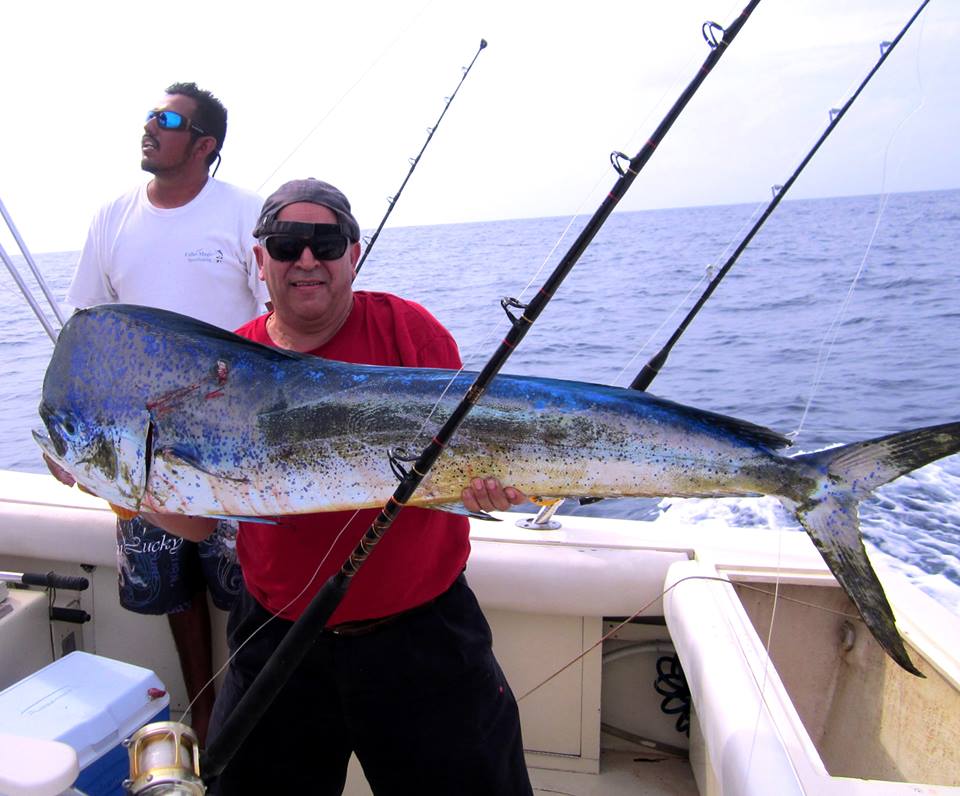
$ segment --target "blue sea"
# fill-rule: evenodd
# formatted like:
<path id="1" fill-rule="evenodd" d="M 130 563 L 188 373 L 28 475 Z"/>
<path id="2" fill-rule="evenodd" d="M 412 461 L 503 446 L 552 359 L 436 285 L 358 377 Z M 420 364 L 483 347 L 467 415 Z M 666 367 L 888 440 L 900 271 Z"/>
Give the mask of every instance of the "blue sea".
<path id="1" fill-rule="evenodd" d="M 753 421 L 795 436 L 795 451 L 805 451 L 960 418 L 960 190 L 782 202 L 684 336 L 650 390 L 663 397 Z M 565 378 L 626 386 L 663 342 L 762 210 L 764 205 L 735 205 L 614 213 L 504 368 L 505 372 Z M 531 219 L 385 229 L 357 279 L 356 288 L 395 292 L 423 303 L 455 334 L 467 368 L 480 369 L 505 334 L 509 323 L 498 302 L 506 296 L 529 300 L 587 221 L 587 217 Z M 933 464 L 886 487 L 862 507 L 862 527 L 878 564 L 901 570 L 944 604 L 960 612 L 960 455 Z M 45 471 L 30 435 L 51 343 L 4 268 L 0 273 L 0 353 L 4 375 L 0 388 L 0 469 Z M 719 500 L 610 500 L 582 507 L 568 501 L 562 511 L 656 521 L 662 514 L 720 518 L 739 526 L 768 525 L 796 530 L 795 522 L 771 499 Z M 37 255 L 36 260 L 56 296 L 62 301 L 78 252 Z"/>

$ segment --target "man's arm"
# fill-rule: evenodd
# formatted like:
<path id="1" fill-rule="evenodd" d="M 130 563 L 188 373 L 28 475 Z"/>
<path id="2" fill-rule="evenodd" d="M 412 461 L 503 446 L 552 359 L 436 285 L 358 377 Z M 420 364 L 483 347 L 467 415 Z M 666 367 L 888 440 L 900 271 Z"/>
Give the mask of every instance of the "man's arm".
<path id="1" fill-rule="evenodd" d="M 196 542 L 203 541 L 213 533 L 217 524 L 217 519 L 206 517 L 194 517 L 185 515 L 165 513 L 161 514 L 143 512 L 139 515 L 147 522 L 159 527 L 171 534 Z"/>

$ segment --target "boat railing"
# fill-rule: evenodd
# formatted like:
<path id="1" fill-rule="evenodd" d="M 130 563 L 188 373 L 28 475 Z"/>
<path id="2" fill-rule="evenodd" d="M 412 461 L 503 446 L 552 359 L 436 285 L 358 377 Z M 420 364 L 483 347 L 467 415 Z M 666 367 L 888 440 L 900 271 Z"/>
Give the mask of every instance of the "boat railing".
<path id="1" fill-rule="evenodd" d="M 5 206 L 0 199 L 0 212 L 13 238 L 17 244 L 24 259 L 29 266 L 40 288 L 47 300 L 60 327 L 65 323 L 62 311 L 57 302 Z M 0 256 L 24 297 L 53 342 L 55 343 L 59 332 L 55 327 L 33 295 L 29 287 L 19 272 L 12 258 L 0 243 Z"/>

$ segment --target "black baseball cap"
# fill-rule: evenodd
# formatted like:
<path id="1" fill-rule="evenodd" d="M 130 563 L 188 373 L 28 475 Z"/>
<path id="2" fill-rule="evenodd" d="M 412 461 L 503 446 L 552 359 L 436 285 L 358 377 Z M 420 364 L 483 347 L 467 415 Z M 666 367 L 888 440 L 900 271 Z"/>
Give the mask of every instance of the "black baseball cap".
<path id="1" fill-rule="evenodd" d="M 271 232 L 271 228 L 281 210 L 288 205 L 303 202 L 314 203 L 328 208 L 336 214 L 341 231 L 354 243 L 360 240 L 360 228 L 352 213 L 349 201 L 340 190 L 326 182 L 312 178 L 288 181 L 282 185 L 265 200 L 259 219 L 253 233 L 254 237 L 260 239 Z"/>

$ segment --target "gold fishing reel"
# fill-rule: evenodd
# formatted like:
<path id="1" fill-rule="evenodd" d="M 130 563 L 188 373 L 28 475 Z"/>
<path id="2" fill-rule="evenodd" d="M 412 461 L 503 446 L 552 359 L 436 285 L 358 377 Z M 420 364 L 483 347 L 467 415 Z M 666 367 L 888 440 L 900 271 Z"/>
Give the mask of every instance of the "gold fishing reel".
<path id="1" fill-rule="evenodd" d="M 202 796 L 207 792 L 199 773 L 199 745 L 197 737 L 191 727 L 178 722 L 168 721 L 148 724 L 143 726 L 124 742 L 129 754 L 130 777 L 122 783 L 127 792 L 136 796 Z"/>

